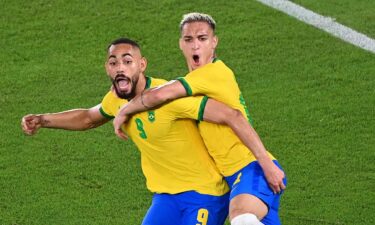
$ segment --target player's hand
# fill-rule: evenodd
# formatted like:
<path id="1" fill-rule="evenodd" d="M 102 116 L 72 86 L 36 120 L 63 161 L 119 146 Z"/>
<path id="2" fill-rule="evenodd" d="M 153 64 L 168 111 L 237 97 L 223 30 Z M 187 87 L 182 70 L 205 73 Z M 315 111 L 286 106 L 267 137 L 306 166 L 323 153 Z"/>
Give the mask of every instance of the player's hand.
<path id="1" fill-rule="evenodd" d="M 23 132 L 28 135 L 32 135 L 36 134 L 41 125 L 42 120 L 40 115 L 36 115 L 31 114 L 24 116 L 21 121 L 21 124 Z"/>
<path id="2" fill-rule="evenodd" d="M 126 115 L 117 115 L 113 121 L 114 130 L 116 135 L 120 138 L 124 140 L 128 140 L 128 137 L 125 132 L 121 129 L 122 126 L 127 120 L 128 119 Z"/>
<path id="3" fill-rule="evenodd" d="M 265 168 L 263 168 L 264 173 L 269 184 L 274 193 L 279 193 L 286 188 L 285 183 L 284 185 L 283 180 L 285 176 L 284 172 L 271 161 L 271 163 Z"/>

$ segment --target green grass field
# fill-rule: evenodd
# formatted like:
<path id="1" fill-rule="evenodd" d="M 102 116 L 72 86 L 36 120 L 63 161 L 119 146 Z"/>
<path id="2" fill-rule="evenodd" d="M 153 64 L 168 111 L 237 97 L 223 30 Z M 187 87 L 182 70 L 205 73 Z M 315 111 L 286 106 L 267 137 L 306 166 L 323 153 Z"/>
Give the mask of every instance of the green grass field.
<path id="1" fill-rule="evenodd" d="M 178 48 L 178 24 L 183 13 L 199 11 L 211 14 L 218 24 L 217 33 L 220 39 L 218 56 L 234 70 L 258 131 L 267 148 L 279 159 L 288 177 L 288 186 L 282 201 L 280 215 L 285 225 L 312 224 L 375 224 L 375 147 L 374 129 L 375 83 L 375 55 L 346 43 L 326 33 L 254 1 L 207 1 L 200 3 L 173 0 L 151 1 L 50 1 L 2 1 L 0 11 L 1 108 L 0 165 L 0 224 L 9 225 L 112 224 L 139 225 L 151 201 L 152 194 L 147 191 L 140 167 L 139 153 L 131 142 L 123 142 L 115 137 L 111 124 L 86 132 L 73 132 L 43 129 L 34 138 L 23 135 L 20 126 L 21 117 L 29 113 L 55 112 L 69 109 L 90 107 L 100 103 L 110 84 L 103 68 L 108 42 L 123 35 L 139 41 L 148 60 L 147 75 L 169 79 L 184 75 L 186 71 L 184 59 Z M 324 15 L 337 18 L 337 21 L 375 38 L 375 4 L 372 0 L 350 1 L 311 1 L 293 1 Z"/>

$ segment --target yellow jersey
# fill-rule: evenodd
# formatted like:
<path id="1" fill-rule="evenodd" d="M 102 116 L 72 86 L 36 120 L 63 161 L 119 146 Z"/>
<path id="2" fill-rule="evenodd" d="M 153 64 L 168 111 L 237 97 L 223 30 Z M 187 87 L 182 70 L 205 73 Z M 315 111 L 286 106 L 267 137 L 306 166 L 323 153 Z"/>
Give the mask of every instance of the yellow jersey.
<path id="1" fill-rule="evenodd" d="M 233 108 L 239 110 L 247 117 L 250 123 L 250 115 L 237 83 L 233 72 L 220 60 L 215 59 L 212 63 L 210 63 L 191 72 L 184 77 L 176 78 L 181 82 L 185 89 L 188 96 L 197 95 L 205 95 L 213 99 L 220 101 Z M 202 121 L 199 124 L 199 131 L 210 154 L 213 158 L 220 172 L 225 176 L 230 176 L 251 162 L 256 160 L 255 156 L 251 152 L 228 126 L 219 125 Z M 269 153 L 268 153 L 273 160 L 275 158 Z"/>
<path id="2" fill-rule="evenodd" d="M 226 183 L 209 155 L 197 128 L 196 122 L 203 114 L 203 110 L 208 97 L 197 97 L 183 98 L 166 104 L 156 109 L 143 112 L 133 115 L 123 127 L 129 136 L 136 145 L 141 153 L 141 162 L 142 170 L 147 182 L 147 187 L 151 192 L 175 194 L 187 191 L 196 191 L 202 194 L 208 194 L 218 196 L 225 194 L 229 190 Z M 121 106 L 128 102 L 119 98 L 111 91 L 106 94 L 101 105 L 100 111 L 105 117 L 112 118 L 116 116 Z M 158 86 L 165 83 L 165 80 L 157 79 L 146 77 L 146 88 Z"/>

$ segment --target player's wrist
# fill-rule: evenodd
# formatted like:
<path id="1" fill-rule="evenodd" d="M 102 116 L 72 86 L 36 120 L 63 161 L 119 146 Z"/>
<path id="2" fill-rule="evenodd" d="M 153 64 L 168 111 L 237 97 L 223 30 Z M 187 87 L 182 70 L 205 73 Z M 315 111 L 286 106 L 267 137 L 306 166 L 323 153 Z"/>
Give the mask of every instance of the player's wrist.
<path id="1" fill-rule="evenodd" d="M 152 108 L 148 106 L 145 102 L 144 95 L 144 91 L 142 91 L 140 97 L 141 103 L 143 107 L 147 110 L 151 109 Z"/>
<path id="2" fill-rule="evenodd" d="M 38 119 L 38 122 L 42 128 L 48 127 L 49 121 L 46 116 L 46 114 L 39 114 L 37 115 Z"/>
<path id="3" fill-rule="evenodd" d="M 260 157 L 257 157 L 257 160 L 261 167 L 264 168 L 273 164 L 273 163 L 270 157 L 266 154 Z"/>
<path id="4" fill-rule="evenodd" d="M 122 108 L 117 116 L 123 117 L 127 117 L 130 116 L 130 112 L 129 109 L 130 111 L 129 107 L 130 109 L 129 105 L 132 103 L 129 103 Z"/>

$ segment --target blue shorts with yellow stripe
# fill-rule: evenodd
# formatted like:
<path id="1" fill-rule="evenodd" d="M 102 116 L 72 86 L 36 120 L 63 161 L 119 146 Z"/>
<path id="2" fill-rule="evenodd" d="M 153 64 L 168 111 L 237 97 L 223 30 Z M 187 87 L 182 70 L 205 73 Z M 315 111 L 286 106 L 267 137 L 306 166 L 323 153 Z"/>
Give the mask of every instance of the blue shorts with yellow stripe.
<path id="1" fill-rule="evenodd" d="M 148 211 L 141 225 L 223 225 L 228 214 L 229 202 L 229 193 L 222 196 L 216 196 L 201 194 L 194 191 L 190 191 L 177 194 L 154 194 L 151 206 Z"/>
<path id="2" fill-rule="evenodd" d="M 274 194 L 272 190 L 269 186 L 262 169 L 257 161 L 253 161 L 243 168 L 234 174 L 225 178 L 231 190 L 230 199 L 231 199 L 240 194 L 249 194 L 255 196 L 263 201 L 267 206 L 269 210 L 267 215 L 260 221 L 266 225 L 277 225 L 281 224 L 278 213 L 280 199 L 282 192 L 279 194 Z M 278 162 L 276 160 L 272 161 L 281 169 L 282 169 Z M 284 178 L 284 184 L 287 184 L 286 178 Z"/>

